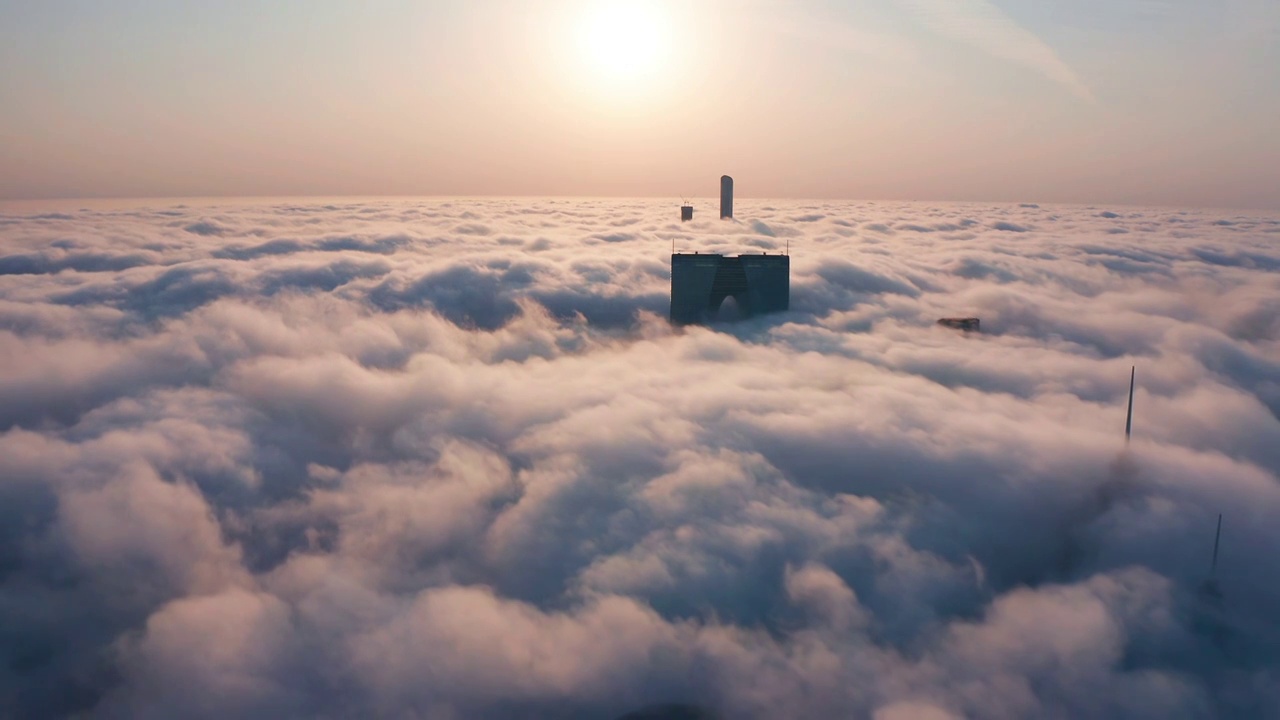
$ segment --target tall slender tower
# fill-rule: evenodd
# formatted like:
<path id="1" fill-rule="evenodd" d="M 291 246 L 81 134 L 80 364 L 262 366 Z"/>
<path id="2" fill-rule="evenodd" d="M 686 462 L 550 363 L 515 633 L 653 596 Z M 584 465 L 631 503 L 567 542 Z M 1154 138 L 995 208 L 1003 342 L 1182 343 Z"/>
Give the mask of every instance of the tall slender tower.
<path id="1" fill-rule="evenodd" d="M 1131 379 L 1128 398 L 1128 406 L 1125 430 L 1125 439 L 1127 445 L 1129 443 L 1131 436 L 1133 412 L 1133 406 L 1134 392 L 1136 373 L 1136 366 L 1131 368 Z"/>
<path id="2" fill-rule="evenodd" d="M 733 218 L 733 179 L 727 175 L 721 177 L 721 196 L 720 215 L 721 219 Z"/>
<path id="3" fill-rule="evenodd" d="M 1229 628 L 1225 611 L 1225 598 L 1216 578 L 1216 570 L 1223 517 L 1219 513 L 1218 518 L 1209 577 L 1200 585 L 1196 610 L 1193 617 L 1194 627 L 1207 634 L 1214 643 L 1220 646 L 1227 642 Z"/>

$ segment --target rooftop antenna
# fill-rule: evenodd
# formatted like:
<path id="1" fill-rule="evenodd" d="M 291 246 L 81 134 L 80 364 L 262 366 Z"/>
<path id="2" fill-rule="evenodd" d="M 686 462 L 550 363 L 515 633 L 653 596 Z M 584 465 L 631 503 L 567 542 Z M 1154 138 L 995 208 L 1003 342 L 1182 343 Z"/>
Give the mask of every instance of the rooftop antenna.
<path id="1" fill-rule="evenodd" d="M 1132 425 L 1133 411 L 1133 403 L 1136 372 L 1136 365 L 1131 368 L 1131 377 L 1128 400 L 1128 407 L 1125 431 L 1125 435 L 1126 445 L 1130 441 Z"/>
<path id="2" fill-rule="evenodd" d="M 1216 645 L 1220 646 L 1226 642 L 1228 630 L 1224 609 L 1224 597 L 1216 578 L 1216 572 L 1222 523 L 1222 515 L 1220 512 L 1215 533 L 1214 547 L 1209 577 L 1201 583 L 1199 589 L 1198 626 L 1200 630 L 1207 633 Z"/>

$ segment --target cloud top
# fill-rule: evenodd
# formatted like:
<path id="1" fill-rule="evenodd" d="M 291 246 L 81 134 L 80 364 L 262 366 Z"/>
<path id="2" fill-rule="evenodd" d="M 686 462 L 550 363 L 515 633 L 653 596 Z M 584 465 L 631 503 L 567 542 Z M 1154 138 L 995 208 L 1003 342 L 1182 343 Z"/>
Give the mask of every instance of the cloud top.
<path id="1" fill-rule="evenodd" d="M 1280 712 L 1280 637 L 1273 620 L 1280 579 L 1261 571 L 1280 548 L 1280 325 L 1276 324 L 1278 218 L 1201 211 L 1087 207 L 742 201 L 739 222 L 676 222 L 675 208 L 653 201 L 497 199 L 119 206 L 0 217 L 0 701 L 20 716 L 240 717 L 617 718 L 644 707 L 727 718 L 1267 716 Z M 666 322 L 670 244 L 687 251 L 792 252 L 792 311 L 731 324 L 674 329 Z M 1217 513 L 1225 514 L 1217 599 L 1203 591 Z M 1134 441 L 1122 441 L 1129 367 L 1138 366 Z M 950 315 L 981 317 L 983 333 L 964 334 L 934 324 Z"/>

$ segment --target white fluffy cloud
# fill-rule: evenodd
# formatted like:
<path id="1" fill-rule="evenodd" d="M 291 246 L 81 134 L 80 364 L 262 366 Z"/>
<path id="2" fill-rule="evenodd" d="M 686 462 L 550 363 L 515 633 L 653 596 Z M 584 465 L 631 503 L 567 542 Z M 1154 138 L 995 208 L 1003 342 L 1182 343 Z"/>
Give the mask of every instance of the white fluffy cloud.
<path id="1" fill-rule="evenodd" d="M 820 202 L 740 202 L 741 222 L 673 222 L 674 207 L 649 201 L 455 200 L 89 208 L 0 216 L 0 704 L 24 716 L 252 717 L 611 718 L 653 703 L 695 704 L 725 717 L 1259 717 L 1280 714 L 1280 576 L 1264 571 L 1280 549 L 1280 220 L 1203 211 Z M 792 251 L 792 312 L 720 326 L 674 329 L 666 323 L 670 245 L 686 251 Z M 1217 603 L 1204 591 L 1217 513 L 1225 514 Z M 1124 403 L 1130 365 L 1139 367 L 1134 442 L 1123 445 Z M 980 315 L 983 333 L 966 335 L 933 324 L 945 315 Z"/>

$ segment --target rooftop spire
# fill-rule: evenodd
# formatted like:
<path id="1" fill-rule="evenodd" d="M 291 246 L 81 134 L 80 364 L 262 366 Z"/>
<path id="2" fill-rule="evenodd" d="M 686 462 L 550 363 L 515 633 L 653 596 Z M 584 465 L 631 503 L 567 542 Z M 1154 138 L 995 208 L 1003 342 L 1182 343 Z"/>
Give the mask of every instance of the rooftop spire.
<path id="1" fill-rule="evenodd" d="M 1131 368 L 1131 377 L 1128 400 L 1128 407 L 1125 431 L 1126 445 L 1129 441 L 1131 436 L 1133 412 L 1133 406 L 1134 392 L 1136 373 L 1136 365 Z"/>

